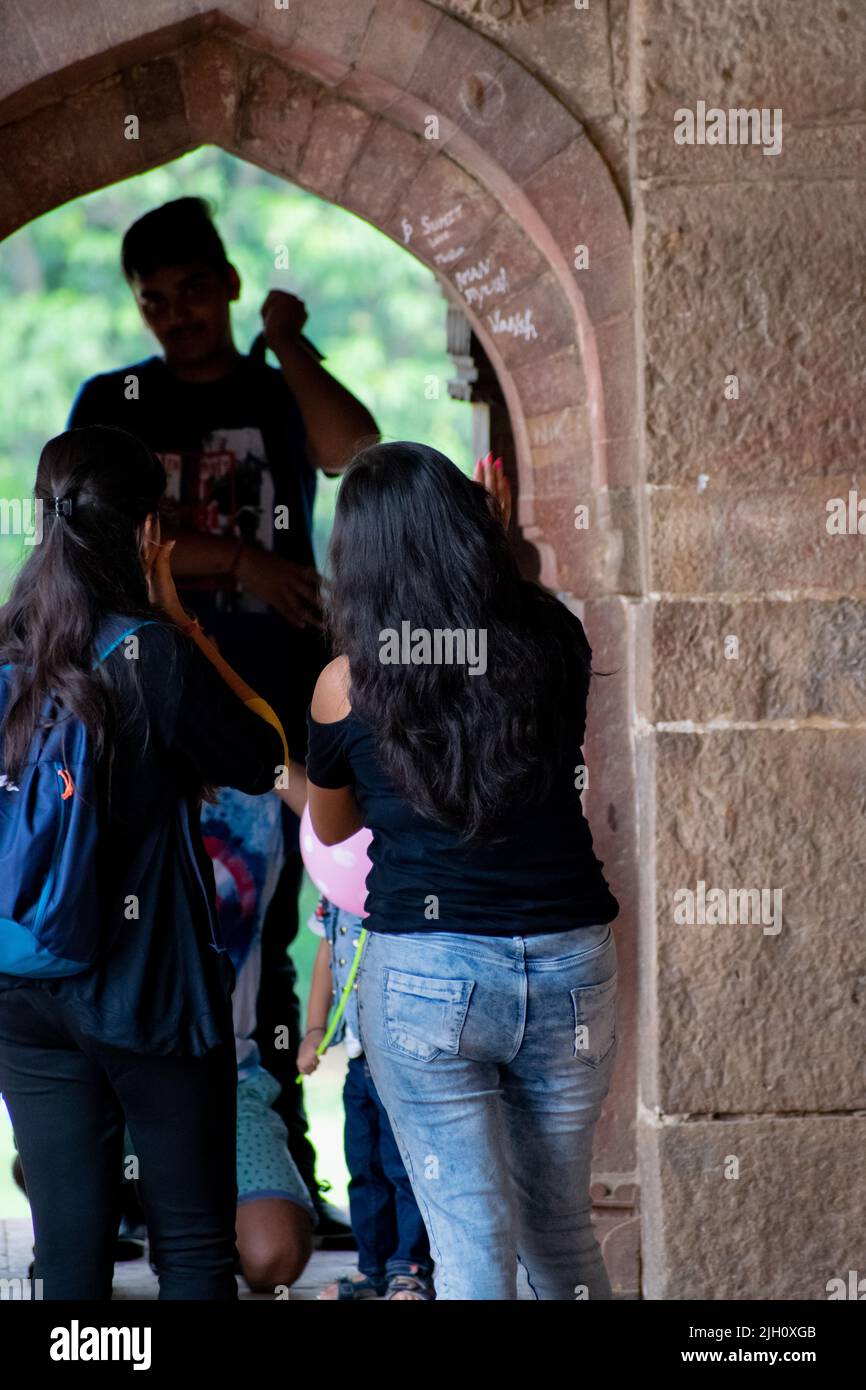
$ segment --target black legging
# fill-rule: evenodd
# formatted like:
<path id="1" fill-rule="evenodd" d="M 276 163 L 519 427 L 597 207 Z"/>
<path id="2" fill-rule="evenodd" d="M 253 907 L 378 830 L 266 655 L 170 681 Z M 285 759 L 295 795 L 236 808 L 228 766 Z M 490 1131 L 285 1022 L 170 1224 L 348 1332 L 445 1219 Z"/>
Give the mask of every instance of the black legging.
<path id="1" fill-rule="evenodd" d="M 35 1233 L 35 1278 L 43 1281 L 42 1296 L 48 1300 L 109 1300 L 119 1216 L 118 1173 L 121 1169 L 125 1118 L 140 1161 L 139 1186 L 147 1219 L 151 1258 L 159 1274 L 160 1300 L 235 1300 L 236 1127 L 236 1069 L 233 1039 L 198 1058 L 145 1056 L 99 1044 L 81 1034 L 66 1006 L 40 987 L 0 991 L 0 1086 L 12 1119 L 30 1201 Z"/>

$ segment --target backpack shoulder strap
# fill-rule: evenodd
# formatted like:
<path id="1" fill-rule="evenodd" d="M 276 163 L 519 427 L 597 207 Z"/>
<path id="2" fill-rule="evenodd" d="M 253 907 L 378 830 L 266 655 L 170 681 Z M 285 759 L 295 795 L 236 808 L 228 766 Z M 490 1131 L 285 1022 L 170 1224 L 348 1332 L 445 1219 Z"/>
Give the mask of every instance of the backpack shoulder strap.
<path id="1" fill-rule="evenodd" d="M 133 634 L 141 628 L 150 625 L 155 625 L 153 620 L 139 620 L 130 625 L 110 642 L 100 653 L 97 660 L 94 663 L 94 667 L 102 663 L 120 644 L 127 637 Z"/>

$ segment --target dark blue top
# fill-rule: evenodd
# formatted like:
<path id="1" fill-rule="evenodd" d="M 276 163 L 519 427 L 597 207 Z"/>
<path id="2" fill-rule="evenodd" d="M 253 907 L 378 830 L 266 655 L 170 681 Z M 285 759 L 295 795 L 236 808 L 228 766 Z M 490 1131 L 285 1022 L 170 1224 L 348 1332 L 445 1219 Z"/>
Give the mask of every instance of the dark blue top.
<path id="1" fill-rule="evenodd" d="M 578 648 L 591 655 L 581 623 L 560 604 L 560 618 L 570 623 L 575 645 L 574 682 L 562 687 L 561 698 L 573 712 L 573 734 L 558 756 L 559 774 L 544 804 L 528 805 L 523 799 L 503 808 L 495 843 L 461 844 L 459 834 L 417 813 L 398 793 L 379 763 L 373 731 L 354 711 L 334 723 L 318 723 L 309 712 L 308 778 L 314 785 L 331 790 L 352 784 L 366 827 L 374 833 L 368 852 L 373 867 L 367 877 L 367 929 L 387 933 L 433 930 L 489 935 L 529 935 L 562 931 L 612 921 L 620 910 L 593 851 L 592 838 L 575 784 L 575 769 L 584 763 L 581 747 L 585 730 L 587 677 L 579 677 Z M 438 918 L 430 915 L 430 895 L 435 895 Z M 483 765 L 475 773 L 483 778 Z"/>
<path id="2" fill-rule="evenodd" d="M 235 971 L 218 937 L 213 870 L 198 828 L 198 792 L 202 785 L 235 787 L 250 794 L 272 792 L 275 768 L 283 762 L 283 743 L 276 729 L 249 710 L 192 642 L 168 623 L 142 627 L 138 633 L 142 708 L 129 705 L 129 719 L 116 740 L 110 777 L 107 757 L 99 763 L 99 883 L 104 914 L 105 952 L 97 964 L 79 975 L 40 981 L 0 974 L 0 989 L 38 987 L 62 999 L 73 1008 L 80 1031 L 105 1044 L 146 1054 L 198 1055 L 221 1043 L 232 1044 L 231 994 Z M 138 846 L 151 837 L 153 850 L 146 872 L 129 881 Z M 119 647 L 103 664 L 123 681 L 124 652 Z M 138 897 L 138 916 L 129 920 L 125 909 L 130 893 Z M 185 804 L 192 832 L 188 840 L 182 829 L 181 802 Z"/>

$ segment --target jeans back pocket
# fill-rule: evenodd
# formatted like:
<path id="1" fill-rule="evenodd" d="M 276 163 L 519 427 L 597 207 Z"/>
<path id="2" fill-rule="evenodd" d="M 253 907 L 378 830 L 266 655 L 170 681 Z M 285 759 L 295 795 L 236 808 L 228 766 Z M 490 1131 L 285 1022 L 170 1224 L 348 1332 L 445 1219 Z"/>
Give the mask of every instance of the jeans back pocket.
<path id="1" fill-rule="evenodd" d="M 612 1051 L 616 1041 L 616 997 L 617 975 L 615 972 L 607 981 L 581 986 L 570 991 L 574 1010 L 574 1056 L 593 1068 L 600 1066 Z"/>
<path id="2" fill-rule="evenodd" d="M 474 980 L 446 979 L 424 976 L 386 968 L 383 975 L 383 1012 L 386 1042 L 391 1049 L 422 1061 L 432 1061 L 442 1053 L 456 1055 L 474 984 Z"/>

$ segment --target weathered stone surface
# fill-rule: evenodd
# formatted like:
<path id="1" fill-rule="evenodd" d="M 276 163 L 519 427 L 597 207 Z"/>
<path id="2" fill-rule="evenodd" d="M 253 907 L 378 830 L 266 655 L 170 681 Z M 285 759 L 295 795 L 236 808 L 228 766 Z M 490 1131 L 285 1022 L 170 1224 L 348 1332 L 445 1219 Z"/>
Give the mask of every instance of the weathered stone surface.
<path id="1" fill-rule="evenodd" d="M 176 57 L 155 59 L 147 63 L 134 65 L 123 73 L 124 90 L 128 106 L 128 113 L 137 117 L 139 124 L 139 146 L 143 163 L 155 163 L 186 151 L 194 143 L 186 115 L 180 69 Z"/>
<path id="2" fill-rule="evenodd" d="M 543 74 L 547 83 L 577 111 L 603 115 L 614 109 L 614 81 L 618 90 L 624 90 L 624 7 L 620 0 L 591 0 L 586 9 L 578 10 L 572 0 L 430 0 L 511 51 L 532 72 Z"/>
<path id="3" fill-rule="evenodd" d="M 623 207 L 604 164 L 585 136 L 573 131 L 573 138 L 567 146 L 535 170 L 525 182 L 525 192 L 550 228 L 569 267 L 574 267 L 575 246 L 588 247 L 590 268 L 598 260 L 630 245 L 630 234 Z M 573 270 L 577 281 L 587 272 Z"/>
<path id="4" fill-rule="evenodd" d="M 301 21 L 294 38 L 297 45 L 313 47 L 350 63 L 358 55 L 373 12 L 376 7 L 376 0 L 316 0 L 315 4 L 301 6 Z"/>
<path id="5" fill-rule="evenodd" d="M 599 584 L 602 591 L 636 597 L 644 593 L 646 588 L 644 573 L 646 559 L 643 529 L 643 496 L 634 487 L 608 489 L 597 493 L 597 499 L 601 509 L 604 533 Z"/>
<path id="6" fill-rule="evenodd" d="M 267 59 L 255 59 L 251 65 L 239 115 L 238 127 L 241 149 L 255 162 L 290 175 L 298 168 L 302 152 L 310 133 L 315 103 L 320 90 L 319 85 Z"/>
<path id="7" fill-rule="evenodd" d="M 75 149 L 65 110 L 61 103 L 46 107 L 25 121 L 0 129 L 0 164 L 8 180 L 18 191 L 21 202 L 32 218 L 73 196 L 79 191 L 75 167 Z"/>
<path id="8" fill-rule="evenodd" d="M 592 345 L 595 361 L 592 366 L 587 366 L 587 376 L 593 382 L 597 373 L 601 388 L 601 413 L 596 423 L 600 437 L 610 440 L 631 439 L 638 430 L 637 407 L 637 369 L 634 338 L 634 326 L 629 314 L 593 328 Z M 607 480 L 610 486 L 627 486 L 636 484 L 636 474 L 620 467 L 616 473 L 611 469 Z M 622 465 L 628 462 L 629 456 L 622 457 L 618 460 Z"/>
<path id="9" fill-rule="evenodd" d="M 181 52 L 181 64 L 185 105 L 191 130 L 204 140 L 230 146 L 234 143 L 241 92 L 246 79 L 250 57 L 247 51 L 219 37 L 208 37 Z"/>
<path id="10" fill-rule="evenodd" d="M 147 6 L 118 3 L 98 6 L 112 46 L 134 42 L 146 33 L 176 25 L 184 21 L 199 18 L 211 7 L 208 0 L 148 0 Z M 75 8 L 79 15 L 84 8 L 93 12 L 95 7 L 78 3 Z M 248 2 L 246 9 L 248 19 L 252 18 L 253 11 L 252 4 Z M 240 0 L 231 0 L 235 6 Z"/>
<path id="11" fill-rule="evenodd" d="M 639 465 L 639 453 L 637 434 L 630 436 L 604 440 L 602 445 L 608 482 L 610 488 L 636 487 Z M 642 505 L 646 508 L 646 498 L 643 494 Z"/>
<path id="12" fill-rule="evenodd" d="M 587 499 L 592 488 L 589 428 L 585 409 L 567 407 L 528 418 L 525 423 L 532 452 L 534 495 L 539 498 L 559 499 L 566 510 L 573 509 L 580 501 Z"/>
<path id="13" fill-rule="evenodd" d="M 420 138 L 396 127 L 384 120 L 379 120 L 371 131 L 349 173 L 341 194 L 341 202 L 372 222 L 383 225 L 392 219 L 396 205 L 417 174 L 429 152 Z"/>
<path id="14" fill-rule="evenodd" d="M 498 351 L 509 368 L 512 364 L 533 359 L 542 359 L 551 353 L 568 346 L 575 338 L 575 323 L 570 307 L 564 298 L 559 283 L 550 273 L 489 308 L 482 309 L 478 317 L 483 333 L 495 340 Z"/>
<path id="15" fill-rule="evenodd" d="M 8 61 L 0 64 L 0 101 L 30 83 L 38 80 L 45 72 L 44 63 L 34 38 L 24 22 L 20 6 L 16 3 L 0 6 L 0 52 L 9 55 L 14 54 L 14 62 Z"/>
<path id="16" fill-rule="evenodd" d="M 833 498 L 847 499 L 850 489 L 857 489 L 857 477 L 802 480 L 798 486 L 771 490 L 715 486 L 712 478 L 704 491 L 684 487 L 657 489 L 650 496 L 652 523 L 652 590 L 665 594 L 765 594 L 772 591 L 799 592 L 813 590 L 828 594 L 866 597 L 866 536 L 858 534 L 829 535 L 827 504 Z M 866 477 L 862 478 L 858 496 L 866 497 Z"/>
<path id="17" fill-rule="evenodd" d="M 130 176 L 139 171 L 144 162 L 142 142 L 125 138 L 125 117 L 131 112 L 128 92 L 121 75 L 88 87 L 82 92 L 67 99 L 64 105 L 67 123 L 75 143 L 76 155 L 73 167 L 79 175 L 79 191 L 102 188 L 120 178 Z"/>
<path id="18" fill-rule="evenodd" d="M 763 1304 L 778 1300 L 826 1301 L 830 1279 L 848 1280 L 848 1270 L 863 1270 L 863 1209 L 862 1158 L 866 1134 L 865 1117 L 792 1116 L 788 1118 L 666 1124 L 645 1117 L 639 1126 L 644 1297 L 655 1300 L 754 1300 Z M 739 1177 L 726 1177 L 733 1169 L 732 1158 L 738 1159 Z"/>
<path id="19" fill-rule="evenodd" d="M 656 734 L 656 899 L 655 1004 L 658 1032 L 658 1092 L 644 1099 L 667 1113 L 822 1112 L 866 1108 L 863 1044 L 866 991 L 862 945 L 864 826 L 866 815 L 866 729 L 852 730 L 760 730 Z M 709 888 L 767 890 L 766 911 L 760 920 L 716 925 L 675 922 L 676 892 L 687 889 L 696 894 L 699 880 Z M 781 894 L 781 929 L 770 922 L 777 889 Z"/>
<path id="20" fill-rule="evenodd" d="M 424 51 L 424 62 L 418 66 L 408 89 L 415 97 L 429 102 L 431 113 L 445 112 L 518 183 L 566 146 L 572 138 L 575 120 L 533 77 L 484 38 L 455 24 L 442 25 L 437 28 Z"/>
<path id="21" fill-rule="evenodd" d="M 432 34 L 441 22 L 441 16 L 429 5 L 416 0 L 380 0 L 372 14 L 362 44 L 358 61 L 360 67 L 373 72 L 400 87 L 408 85 Z"/>
<path id="22" fill-rule="evenodd" d="M 324 93 L 314 107 L 310 134 L 298 175 L 300 183 L 326 198 L 336 199 L 361 145 L 373 123 L 373 118 L 358 107 Z"/>
<path id="23" fill-rule="evenodd" d="M 674 121 L 641 125 L 636 130 L 637 175 L 650 189 L 668 183 L 758 182 L 819 180 L 824 185 L 828 179 L 850 179 L 863 169 L 866 158 L 866 130 L 862 124 L 795 125 L 782 118 L 780 155 L 764 155 L 759 144 L 677 145 L 673 139 Z"/>
<path id="24" fill-rule="evenodd" d="M 866 233 L 866 201 L 859 183 L 834 184 L 832 199 L 823 186 L 757 185 L 711 187 L 700 192 L 684 187 L 654 190 L 646 199 L 646 233 L 643 250 L 648 474 L 651 482 L 682 482 L 704 472 L 727 483 L 782 482 L 846 471 L 862 460 L 862 382 L 866 356 L 866 297 L 856 291 L 859 248 Z M 738 377 L 739 399 L 725 399 L 726 377 Z"/>
<path id="25" fill-rule="evenodd" d="M 637 113 L 667 119 L 677 107 L 693 106 L 698 98 L 721 108 L 780 106 L 791 121 L 856 118 L 866 114 L 866 66 L 862 61 L 866 40 L 866 9 L 851 3 L 817 5 L 811 0 L 787 0 L 783 6 L 772 0 L 729 0 L 716 7 L 697 6 L 690 0 L 635 0 L 635 40 L 641 52 L 641 77 L 637 100 Z"/>
<path id="26" fill-rule="evenodd" d="M 499 214 L 499 206 L 482 186 L 446 156 L 438 154 L 426 161 L 418 175 L 404 193 L 385 229 L 400 243 L 407 246 L 442 273 L 467 254 Z"/>
<path id="27" fill-rule="evenodd" d="M 659 602 L 653 606 L 654 721 L 668 722 L 690 720 L 701 723 L 722 719 L 744 721 L 807 719 L 866 720 L 866 602 L 845 599 L 823 601 L 802 599 L 796 602 L 761 601 L 737 604 L 718 602 Z M 738 639 L 738 658 L 725 659 L 725 640 L 732 635 Z"/>
<path id="28" fill-rule="evenodd" d="M 16 53 L 16 61 L 1 64 L 6 76 L 14 80 L 12 90 L 37 77 L 80 60 L 95 51 L 100 51 L 110 47 L 110 38 L 104 14 L 98 6 L 83 7 L 77 0 L 54 0 L 50 6 L 27 4 L 25 0 L 0 7 L 0 52 L 5 54 Z M 19 50 L 24 61 L 18 67 L 17 56 Z"/>
<path id="29" fill-rule="evenodd" d="M 635 1165 L 635 1105 L 638 1017 L 629 1002 L 638 996 L 638 963 L 637 820 L 634 761 L 629 741 L 621 736 L 628 722 L 631 694 L 629 673 L 633 659 L 633 605 L 618 597 L 594 599 L 582 605 L 582 621 L 593 652 L 593 669 L 616 674 L 594 677 L 590 686 L 584 754 L 590 780 L 582 801 L 592 832 L 595 852 L 603 864 L 603 871 L 621 908 L 612 926 L 617 952 L 619 1010 L 617 1020 L 619 1048 L 610 1092 L 606 1100 L 594 1150 L 594 1172 L 628 1173 Z"/>
<path id="30" fill-rule="evenodd" d="M 30 202 L 25 192 L 13 183 L 5 167 L 3 158 L 5 146 L 4 133 L 0 131 L 0 239 L 4 239 L 26 223 L 30 215 Z"/>
<path id="31" fill-rule="evenodd" d="M 543 414 L 582 404 L 586 398 L 586 386 L 577 349 L 573 345 L 561 351 L 553 354 L 541 361 L 514 368 L 512 376 L 527 415 Z"/>
<path id="32" fill-rule="evenodd" d="M 523 230 L 510 217 L 500 215 L 465 254 L 455 260 L 446 268 L 446 272 L 457 293 L 469 309 L 484 313 L 502 305 L 509 296 L 526 287 L 544 272 L 545 262 Z"/>

